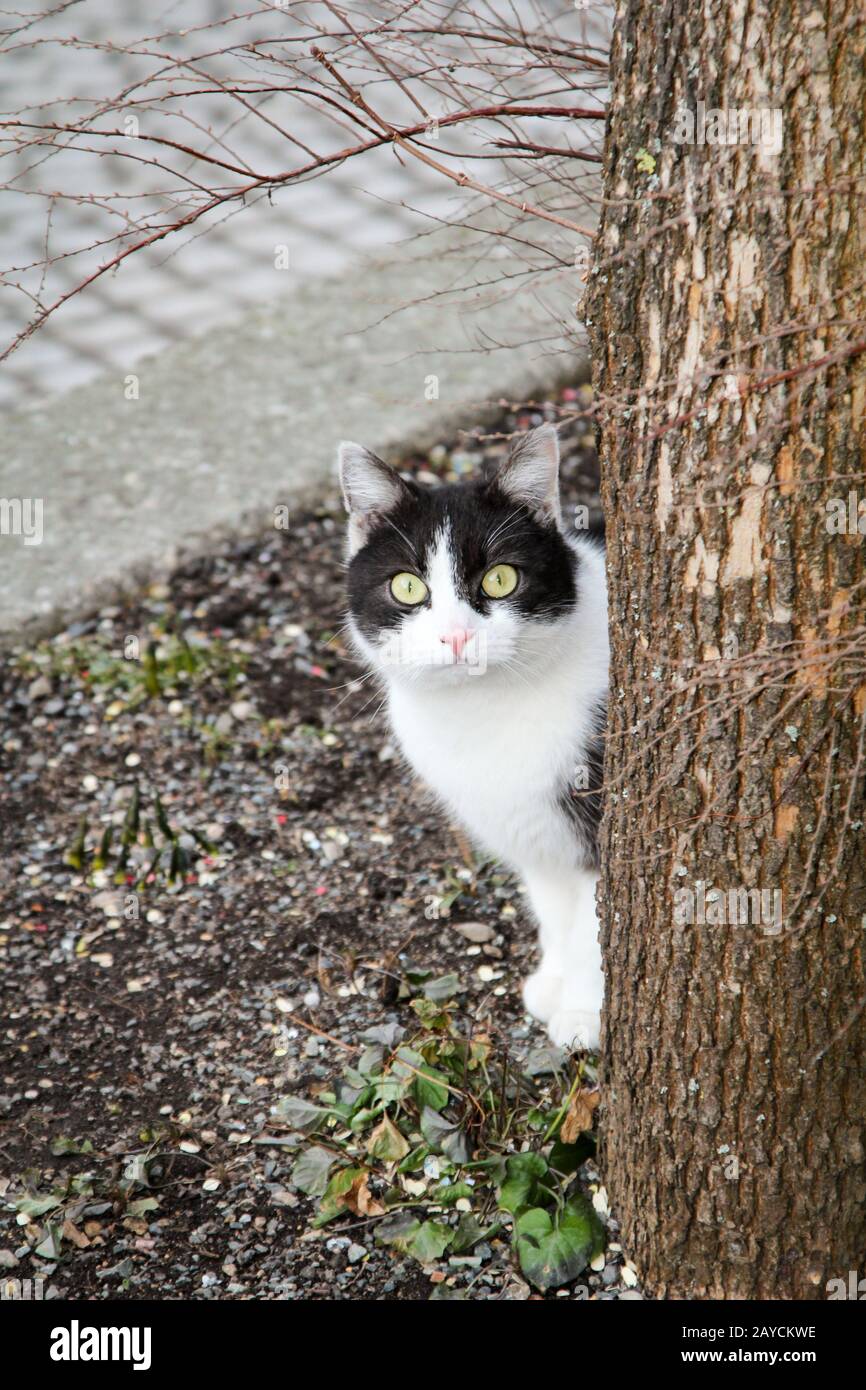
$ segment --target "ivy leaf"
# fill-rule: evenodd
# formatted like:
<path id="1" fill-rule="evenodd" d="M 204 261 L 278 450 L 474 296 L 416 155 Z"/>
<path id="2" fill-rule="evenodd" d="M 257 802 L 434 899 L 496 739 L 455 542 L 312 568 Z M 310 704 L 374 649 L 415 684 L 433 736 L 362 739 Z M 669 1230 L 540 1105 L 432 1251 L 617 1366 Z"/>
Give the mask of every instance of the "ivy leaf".
<path id="1" fill-rule="evenodd" d="M 441 1257 L 448 1248 L 453 1238 L 453 1232 L 448 1226 L 431 1220 L 422 1223 L 419 1230 L 407 1243 L 407 1251 L 422 1264 L 429 1264 Z"/>
<path id="2" fill-rule="evenodd" d="M 578 1135 L 574 1143 L 565 1143 L 560 1139 L 555 1142 L 550 1152 L 549 1163 L 551 1170 L 561 1175 L 572 1175 L 590 1157 L 595 1153 L 596 1146 L 594 1136 L 585 1132 Z"/>
<path id="3" fill-rule="evenodd" d="M 548 1174 L 548 1164 L 541 1154 L 533 1153 L 524 1153 L 509 1156 L 506 1163 L 506 1177 L 501 1186 L 498 1198 L 499 1207 L 513 1214 L 530 1205 L 538 1199 L 538 1182 Z"/>
<path id="4" fill-rule="evenodd" d="M 372 1157 L 381 1159 L 386 1162 L 400 1162 L 410 1151 L 410 1146 L 391 1119 L 386 1115 L 370 1134 L 367 1144 L 367 1151 Z"/>
<path id="5" fill-rule="evenodd" d="M 495 1222 L 486 1228 L 482 1228 L 473 1213 L 462 1213 L 454 1233 L 451 1249 L 453 1254 L 458 1255 L 466 1253 L 472 1250 L 476 1244 L 492 1238 L 501 1230 L 500 1222 Z"/>
<path id="6" fill-rule="evenodd" d="M 552 1213 L 544 1208 L 532 1207 L 522 1212 L 515 1222 L 514 1237 L 521 1270 L 540 1292 L 559 1287 L 577 1277 L 591 1260 L 604 1246 L 604 1230 L 591 1204 L 583 1194 L 576 1194 L 561 1211 Z"/>
<path id="7" fill-rule="evenodd" d="M 411 1256 L 423 1264 L 429 1264 L 441 1257 L 453 1240 L 453 1232 L 447 1225 L 433 1221 L 421 1221 L 410 1212 L 400 1212 L 380 1223 L 376 1232 L 377 1240 Z"/>

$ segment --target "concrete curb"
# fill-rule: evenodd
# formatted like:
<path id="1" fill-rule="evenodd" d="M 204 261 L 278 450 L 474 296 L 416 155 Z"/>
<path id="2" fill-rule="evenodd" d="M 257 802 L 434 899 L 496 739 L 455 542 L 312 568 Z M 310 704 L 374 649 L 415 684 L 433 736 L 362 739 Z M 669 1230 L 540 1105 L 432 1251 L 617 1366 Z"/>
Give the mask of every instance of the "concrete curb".
<path id="1" fill-rule="evenodd" d="M 552 338 L 552 314 L 527 295 L 459 291 L 483 278 L 507 285 L 510 271 L 526 269 L 506 252 L 490 258 L 490 240 L 449 229 L 394 249 L 388 262 L 367 263 L 350 276 L 304 284 L 234 323 L 134 364 L 125 378 L 107 377 L 5 421 L 0 459 L 0 647 L 45 634 L 159 576 L 178 560 L 213 548 L 220 538 L 269 524 L 275 505 L 297 506 L 321 494 L 332 480 L 336 442 L 353 437 L 382 452 L 429 445 L 491 417 L 500 398 L 526 399 L 586 370 L 581 354 Z M 42 504 L 42 541 L 30 544 L 14 530 L 14 499 L 33 499 Z"/>

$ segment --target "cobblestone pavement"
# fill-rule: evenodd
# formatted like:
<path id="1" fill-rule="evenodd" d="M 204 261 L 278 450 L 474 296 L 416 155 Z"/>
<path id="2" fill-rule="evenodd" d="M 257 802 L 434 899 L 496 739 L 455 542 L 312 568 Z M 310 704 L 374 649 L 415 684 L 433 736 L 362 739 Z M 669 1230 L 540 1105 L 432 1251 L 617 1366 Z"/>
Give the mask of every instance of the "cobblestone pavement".
<path id="1" fill-rule="evenodd" d="M 222 207 L 187 231 L 136 254 L 70 301 L 8 359 L 0 376 L 0 406 L 27 407 L 109 369 L 122 378 L 137 358 L 235 317 L 243 309 L 284 296 L 287 315 L 292 311 L 292 285 L 303 279 L 351 270 L 365 253 L 429 230 L 437 217 L 460 221 L 462 209 L 451 186 L 416 160 L 399 161 L 389 147 L 329 171 L 327 176 Z M 279 94 L 251 98 L 246 113 L 218 89 L 190 100 L 186 94 L 205 78 L 262 76 L 273 84 L 274 69 L 267 61 L 254 63 L 244 51 L 225 58 L 217 52 L 224 44 L 297 33 L 314 6 L 293 12 L 265 3 L 235 7 L 227 0 L 94 0 L 18 0 L 0 15 L 5 110 L 16 119 L 64 124 L 94 110 L 94 103 L 129 91 L 129 108 L 146 130 L 228 157 L 226 149 L 256 171 L 291 168 L 299 154 L 277 127 L 284 122 L 293 140 L 319 153 L 341 147 L 349 137 L 314 104 L 282 106 Z M 124 234 L 124 215 L 161 214 L 156 195 L 169 179 L 150 162 L 98 152 L 108 144 L 130 153 L 130 140 L 94 141 L 92 151 L 34 147 L 23 153 L 0 145 L 0 278 L 0 345 L 5 346 L 33 315 L 33 295 L 50 305 L 111 256 L 108 247 L 86 250 L 89 244 Z M 142 85 L 171 60 L 214 50 L 187 85 L 172 73 L 169 88 Z M 573 30 L 603 43 L 604 8 L 581 3 L 562 21 Z M 27 267 L 44 260 L 46 244 L 52 260 L 46 275 Z M 173 186 L 184 166 L 172 158 Z M 308 27 L 303 30 L 303 52 L 310 48 Z M 200 174 L 202 167 L 190 160 L 187 172 Z M 376 90 L 387 114 L 387 91 Z M 374 5 L 360 7 L 367 20 Z"/>
<path id="2" fill-rule="evenodd" d="M 434 175 L 420 165 L 402 167 L 388 150 L 362 164 L 331 171 L 327 177 L 276 192 L 242 207 L 232 204 L 179 240 L 171 239 L 135 256 L 66 306 L 5 363 L 0 382 L 0 405 L 20 407 L 87 380 L 102 370 L 126 371 L 136 358 L 231 318 L 244 309 L 285 293 L 287 313 L 291 313 L 291 277 L 321 276 L 345 270 L 361 252 L 400 240 L 430 225 L 408 205 L 444 211 L 445 204 Z M 12 113 L 61 93 L 114 94 L 153 70 L 153 61 L 119 49 L 142 35 L 236 13 L 229 0 L 186 0 L 142 6 L 135 0 L 85 0 L 37 32 L 116 44 L 119 51 L 107 52 L 49 43 L 18 49 L 4 61 L 4 108 Z M 107 232 L 105 213 L 84 201 L 54 200 L 47 221 L 48 200 L 5 191 L 0 200 L 0 271 L 29 264 L 42 258 L 47 234 L 53 255 L 83 247 Z M 40 162 L 28 173 L 19 157 L 17 189 L 53 187 L 69 192 L 84 190 L 120 191 L 130 206 L 155 187 L 152 169 L 118 157 L 63 152 L 51 155 L 49 180 Z M 232 145 L 254 169 L 291 167 L 282 136 L 253 112 L 239 125 L 236 104 L 218 94 L 197 101 L 196 116 L 213 133 L 232 129 Z M 23 294 L 5 285 L 0 291 L 0 340 L 4 347 L 29 319 L 32 307 Z M 106 256 L 73 256 L 52 266 L 42 297 L 50 303 L 80 280 L 83 264 L 97 266 Z M 293 117 L 292 134 L 316 150 L 334 145 L 334 124 L 310 108 L 302 126 Z M 161 131 L 189 141 L 191 131 L 162 111 Z M 286 270 L 274 267 L 281 246 L 288 250 Z M 44 8 L 44 0 L 27 0 L 31 12 Z M 0 30 L 13 24 L 8 11 Z M 35 118 L 52 119 L 49 108 Z M 4 159 L 3 181 L 11 179 Z"/>

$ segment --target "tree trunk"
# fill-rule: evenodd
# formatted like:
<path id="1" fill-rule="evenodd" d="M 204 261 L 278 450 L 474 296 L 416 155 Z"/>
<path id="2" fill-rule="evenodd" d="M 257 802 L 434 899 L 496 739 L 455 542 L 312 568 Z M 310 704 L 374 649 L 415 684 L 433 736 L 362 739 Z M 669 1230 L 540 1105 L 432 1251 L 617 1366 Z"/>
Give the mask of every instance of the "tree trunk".
<path id="1" fill-rule="evenodd" d="M 680 1298 L 827 1298 L 829 1280 L 866 1273 L 866 1043 L 864 781 L 866 754 L 866 536 L 857 529 L 857 502 L 866 498 L 866 45 L 861 0 L 761 0 L 692 5 L 682 0 L 618 0 L 605 171 L 605 204 L 585 310 L 591 337 L 602 440 L 602 491 L 607 523 L 612 663 L 600 906 L 607 975 L 603 1171 L 625 1243 L 651 1294 Z"/>

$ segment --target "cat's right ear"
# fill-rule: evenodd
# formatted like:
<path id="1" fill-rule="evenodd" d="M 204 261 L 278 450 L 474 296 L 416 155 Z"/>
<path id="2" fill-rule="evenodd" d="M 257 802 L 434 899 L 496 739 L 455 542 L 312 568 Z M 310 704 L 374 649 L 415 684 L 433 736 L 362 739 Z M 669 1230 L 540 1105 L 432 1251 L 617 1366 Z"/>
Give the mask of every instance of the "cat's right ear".
<path id="1" fill-rule="evenodd" d="M 392 511 L 410 495 L 409 488 L 397 472 L 377 456 L 359 444 L 344 440 L 338 447 L 339 472 L 344 501 L 349 517 L 348 533 L 350 558 L 365 544 L 371 531 L 380 518 Z"/>

